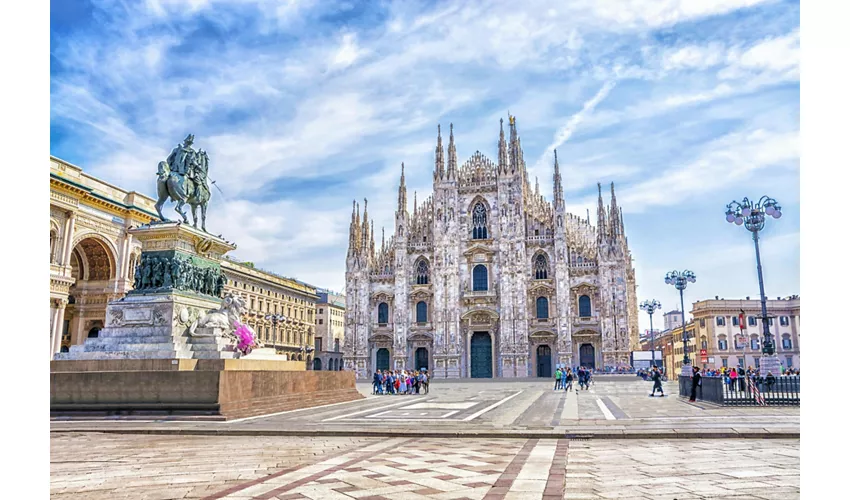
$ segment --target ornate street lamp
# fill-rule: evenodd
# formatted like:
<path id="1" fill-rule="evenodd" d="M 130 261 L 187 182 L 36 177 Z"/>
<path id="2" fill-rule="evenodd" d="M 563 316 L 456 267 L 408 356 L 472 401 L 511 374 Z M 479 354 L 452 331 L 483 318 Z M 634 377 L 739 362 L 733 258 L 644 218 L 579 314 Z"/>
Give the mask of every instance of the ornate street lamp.
<path id="1" fill-rule="evenodd" d="M 762 269 L 760 258 L 758 233 L 764 228 L 767 215 L 779 220 L 782 214 L 780 206 L 776 200 L 767 196 L 763 196 L 755 203 L 745 197 L 741 202 L 733 201 L 727 205 L 726 218 L 727 222 L 745 226 L 752 233 L 755 246 L 757 268 L 761 299 L 762 318 L 764 339 L 762 352 L 766 355 L 771 356 L 775 355 L 775 346 L 770 332 L 766 306 L 766 297 L 764 291 Z"/>
<path id="2" fill-rule="evenodd" d="M 285 316 L 278 314 L 270 314 L 266 315 L 264 319 L 272 322 L 273 328 L 273 342 L 276 346 L 277 342 L 277 324 L 283 322 L 286 318 Z"/>
<path id="3" fill-rule="evenodd" d="M 652 358 L 652 366 L 656 366 L 655 359 L 654 338 L 654 334 L 652 318 L 655 311 L 659 310 L 662 307 L 660 302 L 654 299 L 650 300 L 646 300 L 640 304 L 640 308 L 648 313 L 650 318 L 650 334 Z"/>
<path id="4" fill-rule="evenodd" d="M 677 271 L 668 272 L 665 277 L 665 283 L 675 286 L 676 289 L 679 290 L 683 316 L 682 320 L 683 352 L 683 367 L 686 365 L 690 365 L 690 359 L 688 355 L 687 342 L 688 341 L 687 336 L 685 316 L 685 309 L 684 305 L 683 292 L 689 282 L 694 283 L 696 279 L 695 274 L 691 271 L 685 270 L 681 272 Z"/>

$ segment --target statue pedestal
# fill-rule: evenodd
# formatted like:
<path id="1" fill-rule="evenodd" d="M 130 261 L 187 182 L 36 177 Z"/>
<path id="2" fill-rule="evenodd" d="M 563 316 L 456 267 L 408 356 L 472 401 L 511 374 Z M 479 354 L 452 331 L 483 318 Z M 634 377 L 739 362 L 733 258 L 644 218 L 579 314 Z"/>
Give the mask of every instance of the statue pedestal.
<path id="1" fill-rule="evenodd" d="M 762 377 L 766 377 L 769 372 L 774 376 L 778 376 L 781 375 L 781 362 L 778 356 L 774 354 L 775 355 L 764 355 L 760 358 L 759 369 L 759 373 Z"/>
<path id="2" fill-rule="evenodd" d="M 70 347 L 70 352 L 56 354 L 55 360 L 156 359 L 231 359 L 239 356 L 227 347 L 230 343 L 221 337 L 221 332 L 214 338 L 189 337 L 189 326 L 209 310 L 219 308 L 221 300 L 220 296 L 224 281 L 219 264 L 225 253 L 236 248 L 233 244 L 181 223 L 157 223 L 129 230 L 142 243 L 142 254 L 135 278 L 135 288 L 124 297 L 107 305 L 105 326 L 96 338 L 87 339 L 84 344 Z"/>

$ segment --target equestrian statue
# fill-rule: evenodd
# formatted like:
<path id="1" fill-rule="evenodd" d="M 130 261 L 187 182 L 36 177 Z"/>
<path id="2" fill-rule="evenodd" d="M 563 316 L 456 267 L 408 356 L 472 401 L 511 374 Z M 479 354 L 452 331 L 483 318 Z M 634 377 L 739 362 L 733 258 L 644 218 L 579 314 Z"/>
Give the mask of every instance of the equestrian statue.
<path id="1" fill-rule="evenodd" d="M 211 195 L 207 180 L 209 159 L 207 153 L 203 150 L 195 151 L 192 147 L 195 137 L 190 133 L 181 144 L 174 148 L 166 160 L 159 163 L 157 174 L 157 187 L 158 199 L 155 205 L 158 214 L 163 222 L 172 222 L 162 214 L 162 208 L 165 202 L 169 200 L 176 202 L 175 210 L 181 215 L 183 222 L 188 224 L 188 217 L 182 206 L 187 204 L 191 207 L 193 220 L 193 227 L 198 228 L 197 207 L 201 208 L 201 229 L 206 233 L 205 222 L 207 205 Z"/>

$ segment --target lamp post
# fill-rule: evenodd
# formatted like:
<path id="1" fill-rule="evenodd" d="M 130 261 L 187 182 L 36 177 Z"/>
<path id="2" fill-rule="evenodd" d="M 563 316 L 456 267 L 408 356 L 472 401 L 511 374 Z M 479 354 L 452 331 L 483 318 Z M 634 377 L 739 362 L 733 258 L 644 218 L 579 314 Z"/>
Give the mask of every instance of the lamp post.
<path id="1" fill-rule="evenodd" d="M 648 313 L 650 318 L 650 334 L 652 357 L 652 366 L 656 366 L 655 360 L 654 337 L 653 322 L 652 318 L 655 311 L 659 310 L 661 307 L 661 303 L 654 299 L 650 300 L 646 300 L 640 304 L 640 308 Z"/>
<path id="2" fill-rule="evenodd" d="M 270 314 L 266 315 L 264 319 L 272 322 L 273 330 L 273 344 L 277 345 L 277 327 L 278 323 L 282 322 L 287 318 L 280 314 Z"/>
<path id="3" fill-rule="evenodd" d="M 683 319 L 682 331 L 683 339 L 683 372 L 685 366 L 690 364 L 690 359 L 688 355 L 687 342 L 687 336 L 683 292 L 689 282 L 694 283 L 696 279 L 695 274 L 691 271 L 685 270 L 681 272 L 677 271 L 668 272 L 665 277 L 665 283 L 672 285 L 680 292 L 680 296 Z M 692 374 L 687 373 L 688 377 Z"/>
<path id="4" fill-rule="evenodd" d="M 758 233 L 764 228 L 766 216 L 770 216 L 778 220 L 781 216 L 781 208 L 776 200 L 767 196 L 762 196 L 758 201 L 754 202 L 745 197 L 741 202 L 733 201 L 727 205 L 726 218 L 727 222 L 745 226 L 752 234 L 755 246 L 756 259 L 761 301 L 761 305 L 764 341 L 762 353 L 772 358 L 775 354 L 775 346 L 770 332 L 766 306 L 766 297 L 764 291 L 762 269 L 760 258 Z M 779 366 L 768 368 L 776 370 Z"/>

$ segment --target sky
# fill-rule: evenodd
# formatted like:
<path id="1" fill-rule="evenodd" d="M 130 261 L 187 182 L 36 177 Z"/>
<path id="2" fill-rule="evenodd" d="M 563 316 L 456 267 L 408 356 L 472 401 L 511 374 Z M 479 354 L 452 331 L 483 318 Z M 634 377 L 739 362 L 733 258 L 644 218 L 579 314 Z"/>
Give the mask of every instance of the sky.
<path id="1" fill-rule="evenodd" d="M 691 269 L 698 278 L 685 292 L 686 309 L 698 299 L 759 296 L 752 234 L 725 221 L 725 207 L 731 201 L 770 195 L 782 204 L 782 219 L 769 220 L 760 238 L 766 295 L 773 298 L 799 294 L 800 280 L 800 67 L 799 2 L 774 0 L 622 0 L 418 2 L 414 1 L 124 0 L 52 0 L 51 5 L 51 154 L 82 167 L 86 172 L 127 189 L 154 196 L 156 166 L 189 132 L 210 157 L 210 178 L 216 181 L 206 227 L 238 245 L 232 256 L 324 288 L 343 290 L 351 201 L 367 198 L 376 229 L 392 228 L 401 165 L 404 161 L 410 211 L 415 190 L 420 201 L 431 193 L 437 125 L 453 123 L 459 164 L 478 150 L 496 161 L 500 118 L 515 115 L 530 178 L 539 177 L 541 191 L 551 201 L 553 149 L 558 150 L 568 211 L 595 221 L 596 183 L 614 183 L 636 269 L 639 300 L 658 299 L 667 311 L 679 307 L 679 292 L 663 282 L 666 271 Z M 649 329 L 649 317 L 641 312 L 640 329 Z"/>

